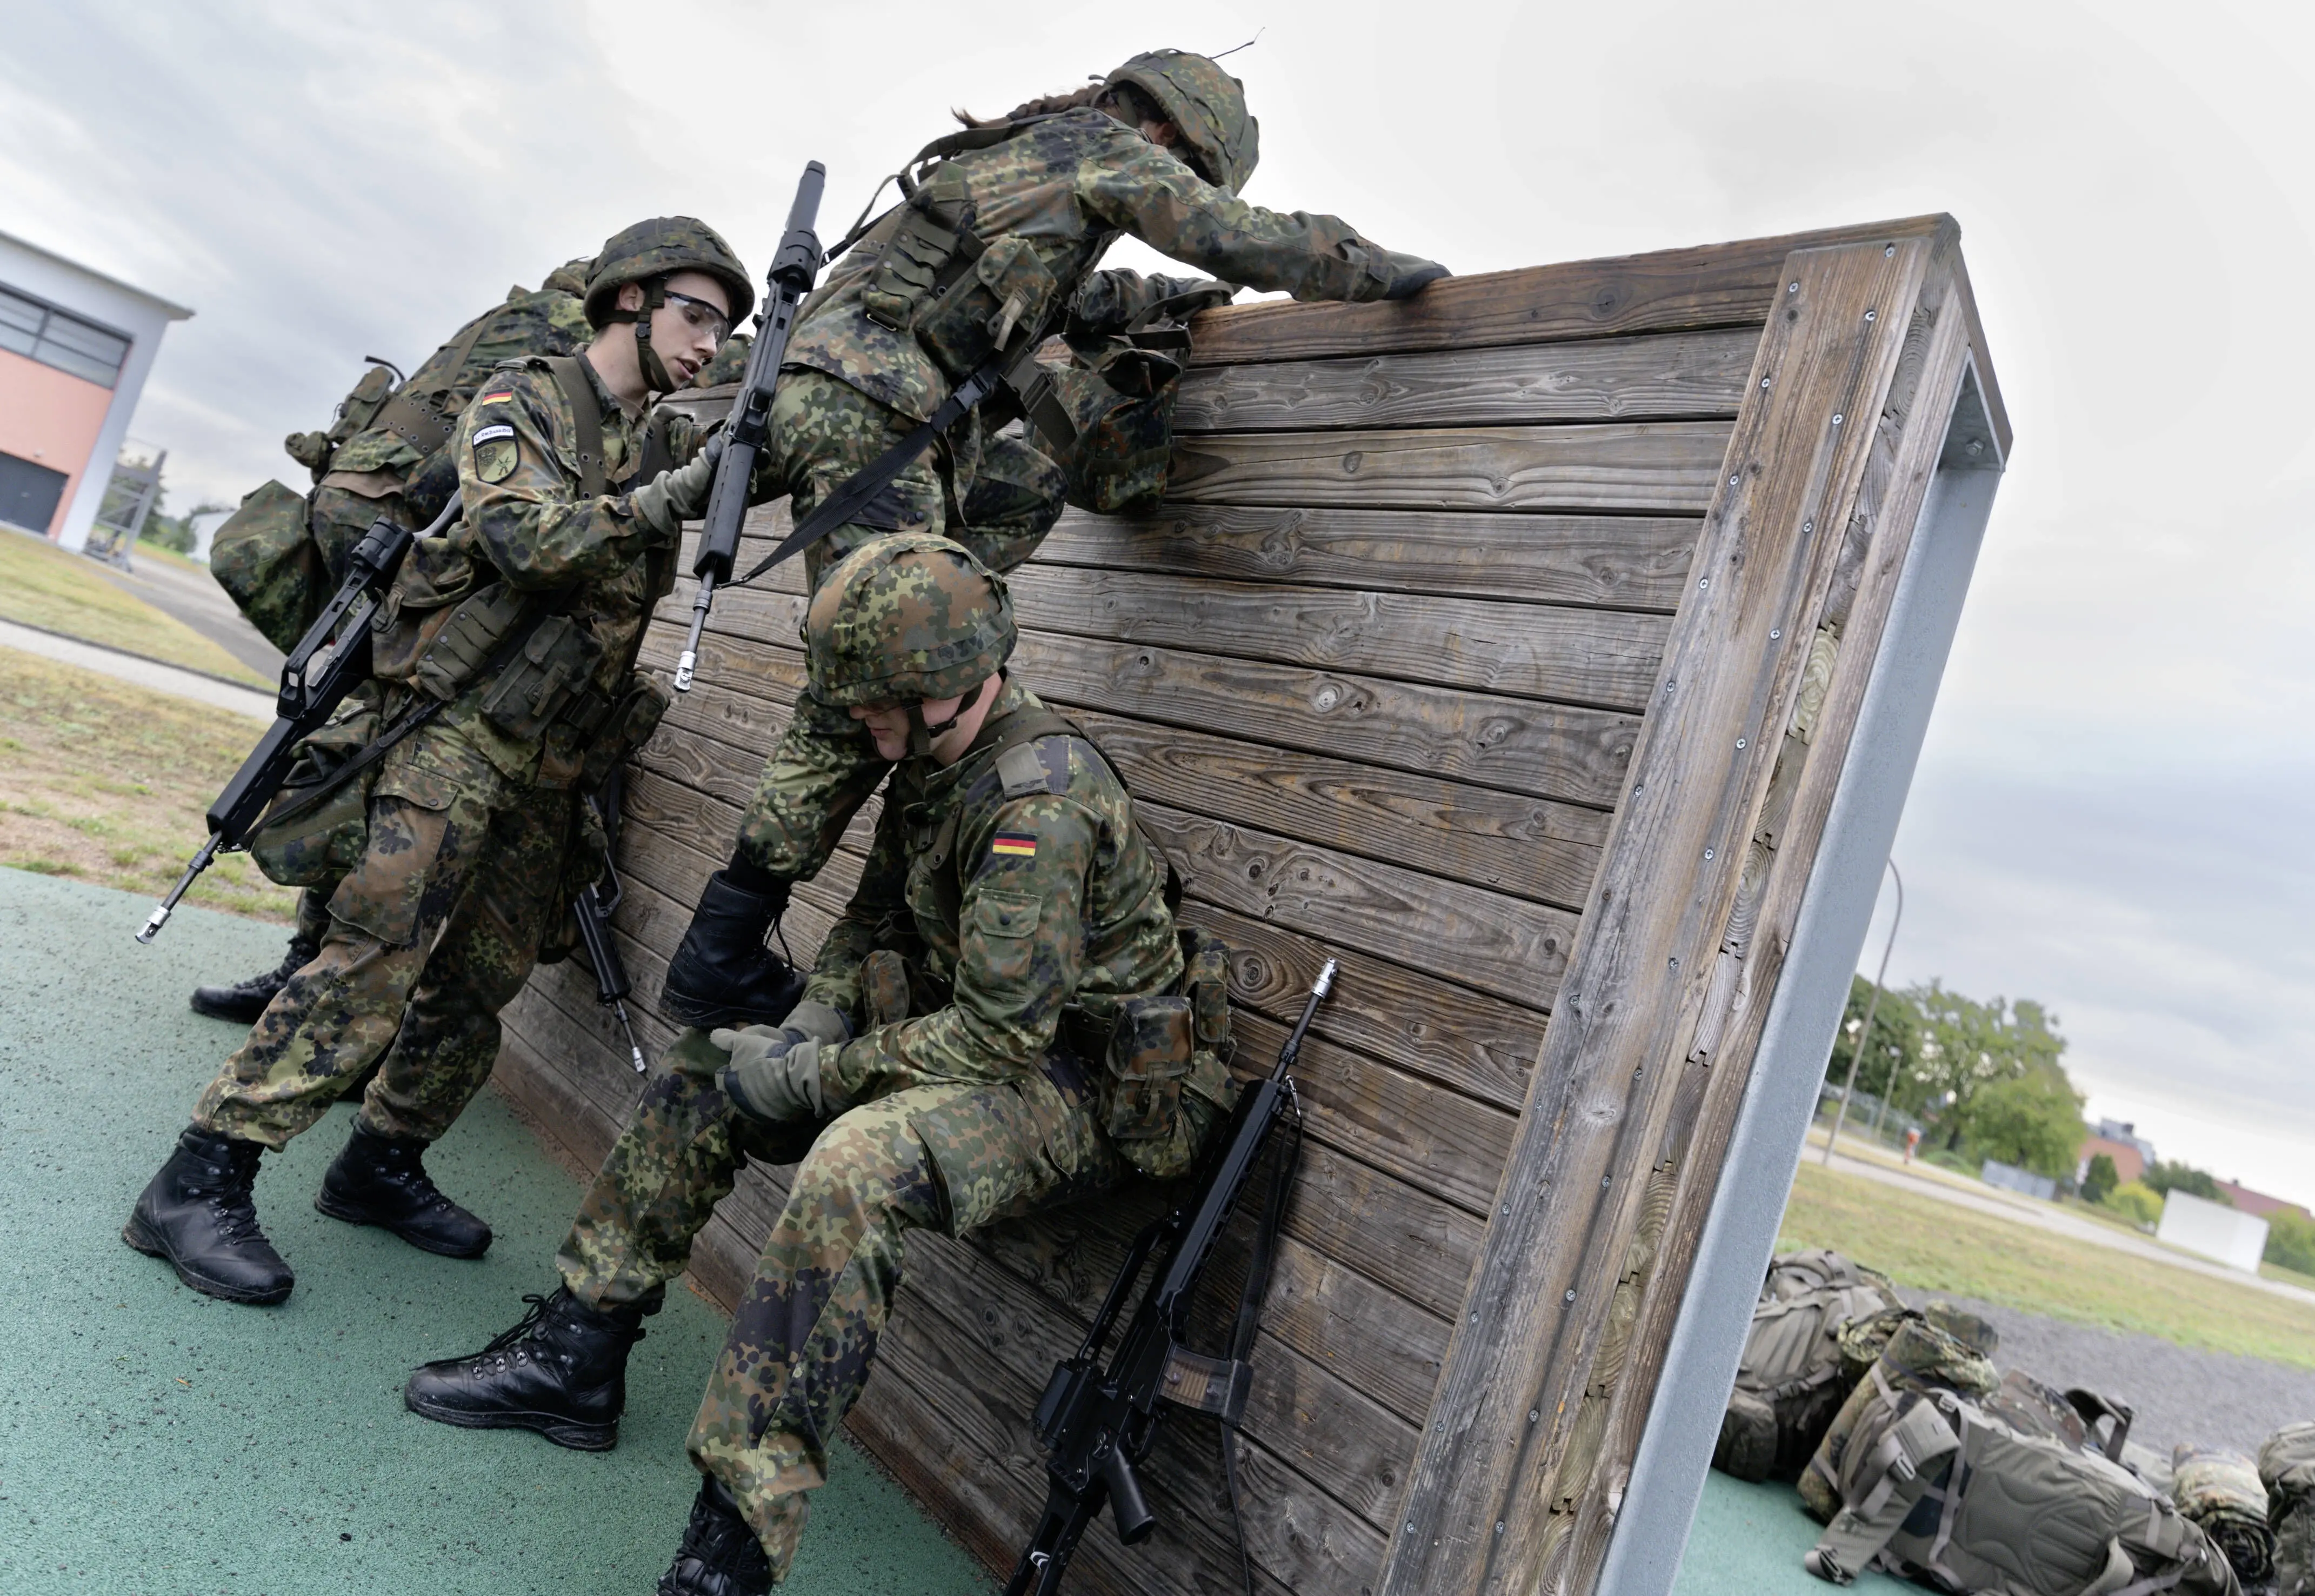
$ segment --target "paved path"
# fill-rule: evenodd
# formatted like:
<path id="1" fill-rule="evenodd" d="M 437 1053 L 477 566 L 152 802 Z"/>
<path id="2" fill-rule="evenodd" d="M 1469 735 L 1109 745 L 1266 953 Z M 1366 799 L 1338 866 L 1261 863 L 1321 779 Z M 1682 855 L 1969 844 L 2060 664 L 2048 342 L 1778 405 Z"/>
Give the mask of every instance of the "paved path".
<path id="1" fill-rule="evenodd" d="M 245 617 L 205 568 L 189 569 L 156 554 L 139 558 L 131 554 L 133 570 L 124 571 L 104 560 L 90 562 L 98 573 L 121 590 L 155 606 L 213 642 L 264 678 L 277 678 L 284 658 Z"/>
<path id="2" fill-rule="evenodd" d="M 474 1350 L 522 1314 L 522 1294 L 553 1289 L 553 1255 L 581 1193 L 493 1092 L 482 1095 L 429 1157 L 430 1170 L 494 1225 L 495 1246 L 476 1262 L 430 1257 L 378 1231 L 333 1222 L 310 1206 L 321 1173 L 346 1139 L 347 1107 L 264 1162 L 255 1189 L 262 1220 L 299 1275 L 289 1301 L 273 1309 L 227 1305 L 185 1290 L 164 1264 L 128 1250 L 118 1231 L 137 1193 L 168 1150 L 199 1089 L 242 1033 L 186 1007 L 191 985 L 271 962 L 280 952 L 279 927 L 187 907 L 149 949 L 130 941 L 147 900 L 87 884 L 0 868 L 0 1585 L 9 1596 L 107 1592 L 151 1596 L 507 1596 L 645 1592 L 670 1559 L 697 1485 L 682 1442 L 725 1329 L 721 1315 L 687 1290 L 673 1290 L 630 1361 L 627 1414 L 615 1451 L 570 1452 L 528 1433 L 450 1430 L 405 1412 L 399 1388 L 415 1363 Z M 980 1568 L 847 1443 L 837 1446 L 790 1587 L 817 1596 L 989 1596 Z"/>
<path id="3" fill-rule="evenodd" d="M 220 678 L 8 621 L 0 620 L 0 644 L 109 676 L 139 686 L 201 702 L 267 722 L 274 718 L 274 695 L 235 685 Z"/>
<path id="4" fill-rule="evenodd" d="M 1867 1178 L 1907 1192 L 2000 1218 L 2018 1221 L 2078 1240 L 2315 1306 L 2315 1291 L 2237 1270 L 2163 1245 L 2144 1235 L 2126 1231 L 2021 1194 L 2009 1193 L 1931 1166 L 1903 1166 L 1869 1155 L 1856 1157 L 1836 1149 L 1831 1165 L 1834 1170 Z M 1823 1159 L 1823 1139 L 1813 1132 L 1803 1158 L 1813 1163 Z"/>

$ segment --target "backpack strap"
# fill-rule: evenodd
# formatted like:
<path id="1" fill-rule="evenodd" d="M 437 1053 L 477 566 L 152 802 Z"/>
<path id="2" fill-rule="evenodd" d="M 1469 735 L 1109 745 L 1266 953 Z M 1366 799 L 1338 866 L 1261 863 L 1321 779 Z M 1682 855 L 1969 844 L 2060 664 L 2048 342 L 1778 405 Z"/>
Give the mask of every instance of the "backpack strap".
<path id="1" fill-rule="evenodd" d="M 581 482 L 581 497 L 591 499 L 604 495 L 608 486 L 604 455 L 601 410 L 594 382 L 581 368 L 579 357 L 545 357 L 545 362 L 572 411 Z"/>
<path id="2" fill-rule="evenodd" d="M 441 376 L 418 389 L 405 384 L 392 395 L 373 420 L 372 426 L 386 430 L 424 455 L 430 455 L 451 440 L 456 430 L 454 420 L 443 414 L 436 402 L 454 388 L 487 324 L 497 313 L 497 306 L 471 321 L 461 332 Z"/>
<path id="3" fill-rule="evenodd" d="M 1906 1521 L 1917 1503 L 1930 1488 L 1929 1478 L 1938 1460 L 1952 1456 L 1956 1477 L 1947 1483 L 1938 1549 L 1943 1549 L 1959 1497 L 1960 1441 L 1934 1403 L 1924 1398 L 1912 1402 L 1883 1433 L 1855 1477 L 1860 1494 L 1848 1501 L 1803 1561 L 1808 1571 L 1832 1583 L 1847 1584 L 1878 1555 Z"/>

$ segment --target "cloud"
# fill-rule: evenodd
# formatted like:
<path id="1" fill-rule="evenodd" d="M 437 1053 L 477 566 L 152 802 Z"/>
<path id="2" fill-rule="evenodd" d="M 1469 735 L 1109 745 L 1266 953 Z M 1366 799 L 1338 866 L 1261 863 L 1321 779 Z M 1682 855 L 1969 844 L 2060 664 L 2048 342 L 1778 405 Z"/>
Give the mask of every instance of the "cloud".
<path id="1" fill-rule="evenodd" d="M 1264 125 L 1254 200 L 1345 216 L 1383 241 L 1477 271 L 1943 209 L 1956 213 L 2018 438 L 1898 847 L 1915 895 L 1896 968 L 2057 1006 L 2085 1081 L 2157 1104 L 2187 1099 L 2257 1135 L 2315 1111 L 2302 1061 L 2315 1035 L 2315 984 L 2303 929 L 2315 906 L 2302 829 L 2315 703 L 2315 325 L 2299 312 L 2315 268 L 2315 99 L 2306 8 L 1962 0 L 1935 15 L 1823 0 L 1642 0 L 1615 7 L 1178 4 L 1163 16 L 1080 2 L 1005 15 L 897 1 L 873 12 L 706 3 L 319 7 L 253 0 L 177 9 L 96 1 L 18 10 L 0 67 L 0 209 L 13 230 L 197 308 L 165 344 L 134 431 L 169 448 L 177 507 L 293 474 L 278 439 L 324 421 L 370 353 L 410 366 L 487 304 L 643 215 L 706 217 L 760 270 L 805 158 L 829 164 L 829 235 L 961 104 L 992 112 L 1161 43 L 1218 50 L 1265 30 L 1258 46 L 1233 58 Z"/>

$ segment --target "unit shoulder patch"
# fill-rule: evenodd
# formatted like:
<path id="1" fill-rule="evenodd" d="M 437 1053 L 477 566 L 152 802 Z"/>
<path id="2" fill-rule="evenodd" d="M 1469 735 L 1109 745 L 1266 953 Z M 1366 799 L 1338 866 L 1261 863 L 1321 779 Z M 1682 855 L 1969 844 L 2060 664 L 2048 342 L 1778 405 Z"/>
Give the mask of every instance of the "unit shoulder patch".
<path id="1" fill-rule="evenodd" d="M 472 441 L 477 447 L 501 439 L 512 439 L 516 434 L 514 427 L 506 423 L 497 423 L 480 428 L 474 433 Z"/>
<path id="2" fill-rule="evenodd" d="M 1017 799 L 1037 793 L 1062 791 L 1065 784 L 1055 780 L 1040 752 L 1039 741 L 1020 745 L 1006 750 L 998 758 L 995 768 L 1007 799 Z"/>
<path id="3" fill-rule="evenodd" d="M 511 436 L 511 429 L 505 429 L 510 436 L 478 443 L 474 452 L 476 476 L 484 483 L 498 483 L 512 474 L 519 459 L 519 445 Z"/>

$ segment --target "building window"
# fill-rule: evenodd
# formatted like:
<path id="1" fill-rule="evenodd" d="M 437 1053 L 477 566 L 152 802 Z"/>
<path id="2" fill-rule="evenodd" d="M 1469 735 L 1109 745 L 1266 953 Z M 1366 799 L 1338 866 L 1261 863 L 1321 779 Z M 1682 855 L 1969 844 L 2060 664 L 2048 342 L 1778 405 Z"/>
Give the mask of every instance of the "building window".
<path id="1" fill-rule="evenodd" d="M 14 289 L 0 286 L 0 348 L 25 356 L 68 374 L 109 388 L 114 386 L 131 344 L 129 338 L 62 311 Z"/>

